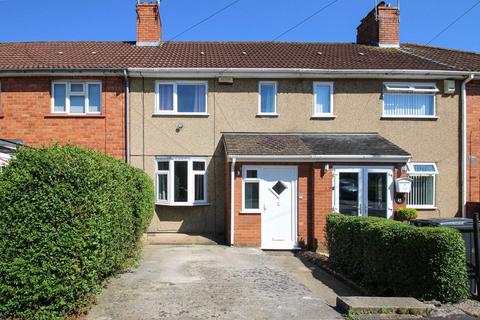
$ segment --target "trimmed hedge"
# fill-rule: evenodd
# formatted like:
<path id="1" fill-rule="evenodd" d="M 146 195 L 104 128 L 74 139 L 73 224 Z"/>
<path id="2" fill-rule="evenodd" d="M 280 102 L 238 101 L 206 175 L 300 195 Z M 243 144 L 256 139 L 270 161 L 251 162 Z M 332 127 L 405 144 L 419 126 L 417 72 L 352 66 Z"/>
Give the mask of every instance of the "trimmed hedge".
<path id="1" fill-rule="evenodd" d="M 394 221 L 378 218 L 344 216 L 340 214 L 332 214 L 327 217 L 326 233 L 331 265 L 373 293 L 379 296 L 411 296 L 425 301 L 434 299 L 443 302 L 455 302 L 460 301 L 468 297 L 467 276 L 464 243 L 459 232 L 451 228 L 433 227 L 420 228 Z"/>
<path id="2" fill-rule="evenodd" d="M 54 146 L 42 149 L 22 148 L 0 175 L 0 316 L 18 319 L 62 319 L 82 311 L 89 305 L 105 279 L 123 269 L 129 260 L 139 252 L 139 241 L 154 212 L 154 194 L 152 181 L 145 173 L 107 155 L 71 146 Z"/>

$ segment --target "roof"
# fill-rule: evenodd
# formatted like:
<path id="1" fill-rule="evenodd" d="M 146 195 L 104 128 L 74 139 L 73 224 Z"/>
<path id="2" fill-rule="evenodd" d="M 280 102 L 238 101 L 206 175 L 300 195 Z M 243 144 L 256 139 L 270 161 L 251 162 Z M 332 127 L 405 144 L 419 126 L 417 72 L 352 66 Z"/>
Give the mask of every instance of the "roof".
<path id="1" fill-rule="evenodd" d="M 354 156 L 377 157 L 385 156 L 406 157 L 410 157 L 409 153 L 376 133 L 224 133 L 223 137 L 226 154 L 230 156 L 342 156 Z"/>
<path id="2" fill-rule="evenodd" d="M 468 53 L 452 50 L 407 44 L 397 48 L 386 48 L 350 43 L 312 43 L 290 42 L 165 42 L 159 46 L 149 47 L 137 47 L 134 42 L 27 42 L 23 43 L 0 43 L 0 70 L 100 70 L 136 68 L 273 68 L 353 70 L 431 70 L 453 71 L 474 69 L 480 71 L 480 59 L 478 54 Z"/>

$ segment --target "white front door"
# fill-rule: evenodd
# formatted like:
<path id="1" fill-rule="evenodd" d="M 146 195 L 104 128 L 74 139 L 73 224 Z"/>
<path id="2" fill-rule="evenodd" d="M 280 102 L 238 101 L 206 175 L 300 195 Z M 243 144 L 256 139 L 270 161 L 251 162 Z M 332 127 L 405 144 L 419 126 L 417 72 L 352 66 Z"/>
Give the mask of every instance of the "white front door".
<path id="1" fill-rule="evenodd" d="M 393 169 L 388 167 L 336 167 L 334 170 L 334 211 L 347 215 L 362 216 L 372 216 L 390 218 L 393 214 Z"/>
<path id="2" fill-rule="evenodd" d="M 269 166 L 259 167 L 260 187 L 261 228 L 262 249 L 270 249 L 289 250 L 297 247 L 297 184 L 298 172 L 297 167 Z"/>

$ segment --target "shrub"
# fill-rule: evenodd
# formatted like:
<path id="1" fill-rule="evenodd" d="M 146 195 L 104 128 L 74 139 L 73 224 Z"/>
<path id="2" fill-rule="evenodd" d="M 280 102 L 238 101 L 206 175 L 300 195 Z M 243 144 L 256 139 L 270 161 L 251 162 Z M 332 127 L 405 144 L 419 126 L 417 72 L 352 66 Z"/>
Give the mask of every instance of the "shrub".
<path id="1" fill-rule="evenodd" d="M 397 210 L 395 214 L 396 219 L 400 221 L 410 221 L 408 220 L 416 219 L 418 216 L 417 210 L 414 208 L 401 208 Z"/>
<path id="2" fill-rule="evenodd" d="M 456 302 L 468 297 L 466 265 L 464 243 L 458 231 L 450 228 L 434 227 L 420 228 L 394 221 L 379 218 L 357 217 L 351 217 L 338 214 L 332 214 L 327 217 L 326 233 L 331 265 L 375 294 L 381 296 L 411 296 L 424 300 L 438 300 L 442 302 Z"/>
<path id="3" fill-rule="evenodd" d="M 122 269 L 128 259 L 134 256 L 139 247 L 139 240 L 153 214 L 154 206 L 153 183 L 145 173 L 107 155 L 70 146 L 54 146 L 50 148 L 39 149 L 23 148 L 0 175 L 0 316 L 18 319 L 61 319 L 81 311 L 88 306 L 106 278 Z"/>

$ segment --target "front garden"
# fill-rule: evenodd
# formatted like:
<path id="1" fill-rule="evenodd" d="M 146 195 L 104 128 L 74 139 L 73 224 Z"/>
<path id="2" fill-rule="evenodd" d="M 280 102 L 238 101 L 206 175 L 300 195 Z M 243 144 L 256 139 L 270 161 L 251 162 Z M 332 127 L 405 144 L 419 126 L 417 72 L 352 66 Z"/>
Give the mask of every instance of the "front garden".
<path id="1" fill-rule="evenodd" d="M 70 146 L 38 149 L 22 148 L 0 175 L 0 318 L 25 319 L 62 319 L 79 314 L 87 309 L 105 281 L 111 276 L 125 269 L 138 254 L 140 248 L 139 241 L 151 218 L 154 208 L 153 182 L 145 173 L 107 155 Z"/>
<path id="2" fill-rule="evenodd" d="M 371 294 L 379 296 L 389 296 L 414 297 L 424 301 L 435 300 L 442 302 L 456 302 L 466 299 L 469 294 L 464 243 L 460 234 L 457 230 L 441 227 L 425 227 L 421 228 L 395 221 L 378 218 L 345 216 L 340 214 L 332 214 L 327 217 L 326 231 L 329 254 L 328 265 L 365 289 Z"/>

